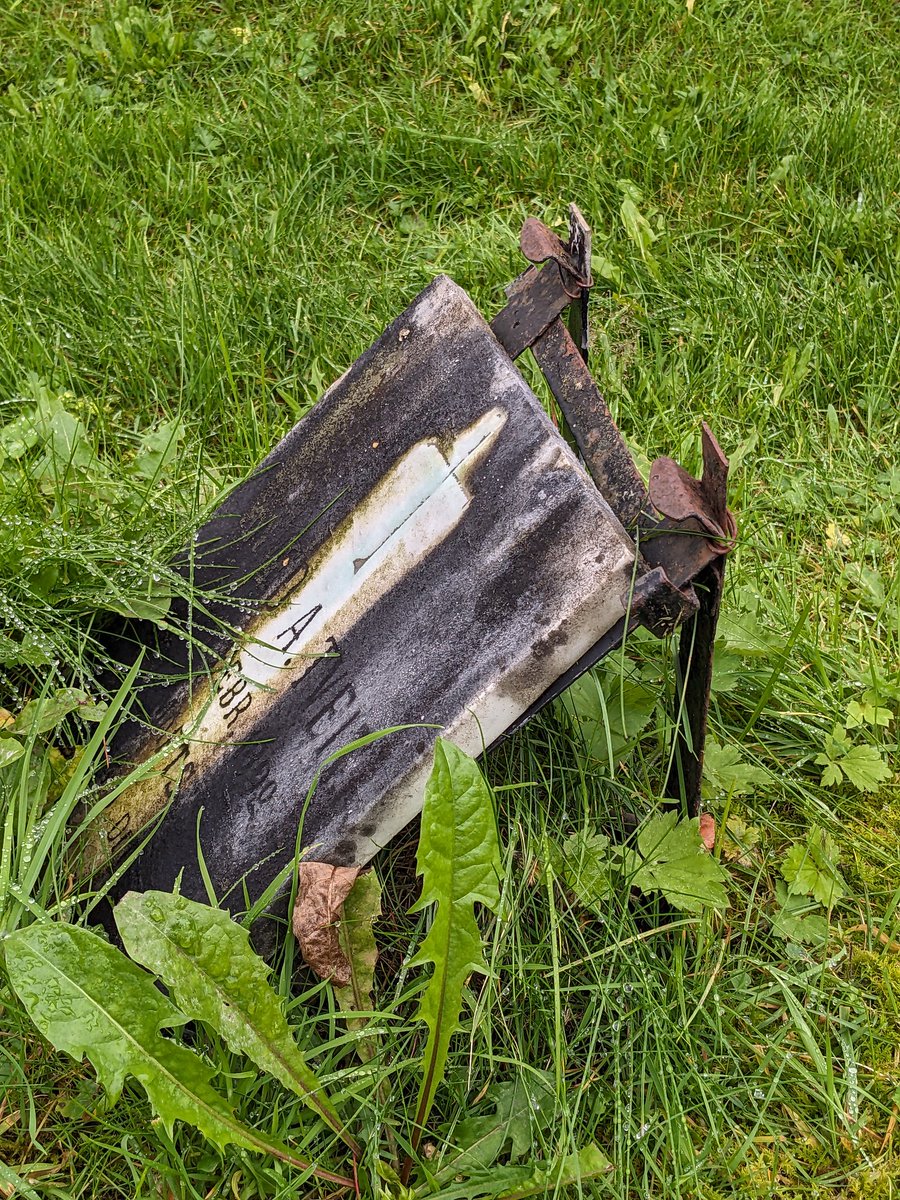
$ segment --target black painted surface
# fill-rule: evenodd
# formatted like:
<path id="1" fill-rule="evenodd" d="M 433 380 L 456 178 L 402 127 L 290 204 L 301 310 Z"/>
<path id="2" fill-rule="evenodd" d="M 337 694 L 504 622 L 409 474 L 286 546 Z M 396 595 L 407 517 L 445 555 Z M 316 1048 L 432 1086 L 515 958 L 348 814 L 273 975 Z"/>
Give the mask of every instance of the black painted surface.
<path id="1" fill-rule="evenodd" d="M 224 595 L 212 610 L 223 619 L 247 629 L 310 580 L 311 560 L 341 538 L 344 524 L 377 484 L 415 445 L 434 438 L 444 447 L 492 409 L 502 410 L 506 419 L 489 452 L 469 473 L 470 504 L 452 532 L 438 541 L 387 591 L 363 606 L 337 640 L 322 639 L 316 651 L 335 655 L 295 661 L 272 692 L 245 691 L 232 679 L 213 701 L 226 715 L 240 711 L 233 744 L 207 750 L 183 748 L 169 774 L 185 766 L 179 790 L 156 835 L 122 880 L 118 890 L 171 887 L 180 871 L 185 895 L 205 897 L 195 850 L 198 811 L 205 859 L 220 896 L 244 877 L 253 899 L 292 855 L 306 789 L 324 758 L 351 740 L 392 725 L 430 723 L 471 741 L 473 725 L 466 712 L 493 695 L 509 713 L 506 729 L 623 616 L 634 547 L 468 298 L 450 281 L 440 277 L 398 318 L 200 531 L 192 549 L 194 578 Z M 311 857 L 342 864 L 363 862 L 413 815 L 437 730 L 417 728 L 389 735 L 328 765 L 304 820 L 302 842 Z M 147 668 L 176 682 L 147 684 L 141 692 L 143 722 L 131 721 L 112 748 L 120 770 L 142 759 L 161 742 L 150 730 L 183 728 L 191 695 L 231 644 L 222 634 L 206 634 L 208 653 L 189 661 L 186 645 L 169 632 L 149 634 L 158 651 Z M 140 803 L 129 792 L 109 813 L 108 842 L 116 855 L 173 788 L 160 779 Z M 293 611 L 278 634 L 290 642 Z"/>

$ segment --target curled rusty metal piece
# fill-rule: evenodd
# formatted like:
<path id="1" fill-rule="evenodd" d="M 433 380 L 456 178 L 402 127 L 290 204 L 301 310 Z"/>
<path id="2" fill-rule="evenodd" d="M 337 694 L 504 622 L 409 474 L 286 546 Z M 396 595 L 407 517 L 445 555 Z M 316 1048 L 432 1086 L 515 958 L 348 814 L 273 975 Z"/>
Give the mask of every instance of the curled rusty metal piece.
<path id="1" fill-rule="evenodd" d="M 638 471 L 632 455 L 586 364 L 587 323 L 583 313 L 589 289 L 581 286 L 577 300 L 566 290 L 568 283 L 588 273 L 591 231 L 575 206 L 570 211 L 570 248 L 537 220 L 526 221 L 522 240 L 529 255 L 546 257 L 543 269 L 530 267 L 507 288 L 509 303 L 491 322 L 492 331 L 513 359 L 529 347 L 552 391 L 587 468 L 602 495 L 637 543 L 642 573 L 650 575 L 639 593 L 641 622 L 661 637 L 670 635 L 676 626 L 691 618 L 697 604 L 690 586 L 712 560 L 726 554 L 733 542 L 736 526 L 724 503 L 728 463 L 707 425 L 703 427 L 704 478 L 696 480 L 670 458 L 661 458 L 652 466 L 649 493 Z M 578 316 L 579 340 L 575 341 L 560 316 L 566 308 Z M 657 567 L 665 580 L 650 602 L 651 581 L 659 579 Z"/>
<path id="2" fill-rule="evenodd" d="M 700 603 L 691 584 L 679 588 L 672 583 L 664 569 L 658 565 L 636 580 L 632 592 L 631 607 L 641 623 L 659 637 L 670 636 L 698 612 Z"/>
<path id="3" fill-rule="evenodd" d="M 710 550 L 716 554 L 725 555 L 733 548 L 737 533 L 736 521 L 726 505 L 728 461 L 706 422 L 702 423 L 703 477 L 698 481 L 669 457 L 661 457 L 652 464 L 649 481 L 649 499 L 654 509 L 664 517 L 688 528 L 694 523 L 711 538 Z"/>
<path id="4" fill-rule="evenodd" d="M 584 264 L 562 240 L 537 218 L 528 218 L 523 225 L 520 236 L 520 248 L 526 259 L 535 265 L 550 261 L 556 262 L 561 269 L 564 290 L 571 299 L 578 299 L 584 289 L 589 289 L 592 285 L 589 263 Z"/>

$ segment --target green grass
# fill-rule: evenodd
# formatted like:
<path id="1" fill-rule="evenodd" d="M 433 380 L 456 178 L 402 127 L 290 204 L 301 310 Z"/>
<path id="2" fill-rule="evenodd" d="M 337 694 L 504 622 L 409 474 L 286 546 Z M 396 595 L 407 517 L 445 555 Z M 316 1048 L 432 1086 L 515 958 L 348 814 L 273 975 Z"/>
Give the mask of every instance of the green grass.
<path id="1" fill-rule="evenodd" d="M 588 215 L 608 277 L 595 294 L 593 368 L 633 448 L 648 458 L 666 452 L 697 468 L 699 418 L 707 417 L 733 461 L 731 501 L 742 531 L 729 571 L 712 735 L 757 773 L 744 785 L 724 768 L 708 799 L 733 883 L 726 919 L 679 917 L 616 897 L 601 916 L 583 909 L 546 871 L 544 841 L 653 802 L 661 781 L 666 731 L 654 721 L 621 771 L 585 761 L 579 733 L 563 711 L 551 712 L 492 756 L 509 871 L 502 915 L 487 931 L 494 978 L 472 991 L 469 1035 L 457 1037 L 439 1107 L 449 1135 L 489 1082 L 540 1069 L 553 1077 L 559 1105 L 539 1151 L 546 1157 L 598 1139 L 614 1164 L 611 1176 L 583 1191 L 609 1197 L 891 1197 L 900 1175 L 894 1137 L 900 1028 L 900 801 L 893 781 L 868 794 L 848 782 L 824 787 L 816 758 L 868 689 L 892 720 L 850 728 L 850 739 L 900 766 L 899 384 L 900 108 L 896 84 L 900 11 L 893 2 L 673 3 L 438 3 L 166 3 L 149 7 L 13 0 L 0 16 L 0 424 L 12 419 L 38 387 L 70 398 L 106 476 L 87 496 L 65 479 L 41 490 L 9 460 L 1 464 L 2 633 L 48 646 L 60 682 L 95 683 L 90 614 L 110 596 L 138 597 L 222 488 L 245 474 L 438 270 L 451 274 L 489 314 L 502 305 L 502 284 L 518 273 L 517 230 L 527 214 L 560 222 L 571 199 Z M 267 1197 L 297 1194 L 289 1170 L 235 1153 L 222 1157 L 185 1129 L 172 1142 L 153 1128 L 137 1087 L 107 1113 L 85 1068 L 52 1054 L 5 995 L 0 1006 L 0 1157 L 41 1196 Z M 816 823 L 835 836 L 849 893 L 832 912 L 828 945 L 814 950 L 777 937 L 770 919 L 784 855 Z M 420 1048 L 413 1026 L 392 1035 L 387 1068 L 400 1083 L 386 1108 L 346 1056 L 324 989 L 295 985 L 290 1011 L 322 1064 L 353 1088 L 372 1130 L 401 1120 L 415 1093 L 405 1066 Z M 385 1005 L 404 984 L 403 964 L 422 928 L 403 913 L 410 897 L 409 847 L 395 846 L 378 865 L 388 885 L 381 984 Z M 209 1043 L 243 1119 L 302 1138 L 301 1106 Z M 186 429 L 177 459 L 149 486 L 128 469 L 147 430 L 177 419 Z M 28 669 L 0 669 L 1 703 L 14 710 L 54 672 L 38 653 Z M 642 257 L 620 218 L 627 189 L 656 236 Z M 638 641 L 632 656 L 651 675 L 668 649 Z M 737 817 L 753 830 L 747 851 L 734 844 Z M 373 1187 L 370 1161 L 361 1164 L 361 1188 Z"/>

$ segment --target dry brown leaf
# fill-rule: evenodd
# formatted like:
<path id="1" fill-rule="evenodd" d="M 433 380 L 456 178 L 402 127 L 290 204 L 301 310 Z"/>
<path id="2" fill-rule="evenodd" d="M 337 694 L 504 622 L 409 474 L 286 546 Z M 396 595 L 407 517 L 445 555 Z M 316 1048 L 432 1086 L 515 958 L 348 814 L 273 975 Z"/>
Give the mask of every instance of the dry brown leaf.
<path id="1" fill-rule="evenodd" d="M 336 867 L 324 863 L 304 861 L 299 864 L 297 892 L 292 921 L 294 934 L 299 944 L 304 961 L 322 978 L 329 979 L 337 986 L 345 986 L 350 982 L 351 972 L 350 965 L 339 943 L 338 926 L 345 900 L 359 872 L 357 867 Z"/>
<path id="2" fill-rule="evenodd" d="M 709 814 L 702 814 L 699 819 L 699 831 L 701 839 L 707 851 L 712 852 L 715 844 L 716 830 L 715 819 Z"/>
<path id="3" fill-rule="evenodd" d="M 845 931 L 847 935 L 862 932 L 875 936 L 879 942 L 896 952 L 900 952 L 900 943 L 891 940 L 887 934 L 882 931 L 876 926 L 870 926 L 862 924 L 851 927 Z"/>

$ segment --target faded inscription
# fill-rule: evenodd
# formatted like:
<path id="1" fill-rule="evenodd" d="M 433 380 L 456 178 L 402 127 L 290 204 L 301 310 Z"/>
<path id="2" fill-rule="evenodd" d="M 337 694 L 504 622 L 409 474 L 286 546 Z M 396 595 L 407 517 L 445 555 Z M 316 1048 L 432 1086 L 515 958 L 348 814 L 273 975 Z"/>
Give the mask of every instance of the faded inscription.
<path id="1" fill-rule="evenodd" d="M 276 794 L 270 745 L 258 746 L 251 739 L 263 708 L 294 683 L 315 671 L 315 702 L 297 717 L 312 744 L 327 733 L 328 750 L 340 744 L 343 735 L 363 720 L 354 688 L 341 662 L 340 641 L 370 605 L 393 588 L 456 528 L 470 504 L 469 474 L 488 455 L 506 421 L 506 411 L 494 406 L 445 445 L 436 437 L 419 442 L 394 464 L 301 573 L 302 583 L 277 615 L 259 619 L 232 663 L 223 669 L 210 692 L 183 714 L 173 732 L 180 741 L 157 772 L 128 790 L 107 809 L 105 831 L 107 849 L 115 851 L 169 802 L 174 788 L 185 785 L 194 774 L 205 769 L 227 747 L 243 745 L 259 764 L 252 792 L 244 798 L 248 820 Z M 106 857 L 99 844 L 93 857 Z"/>

